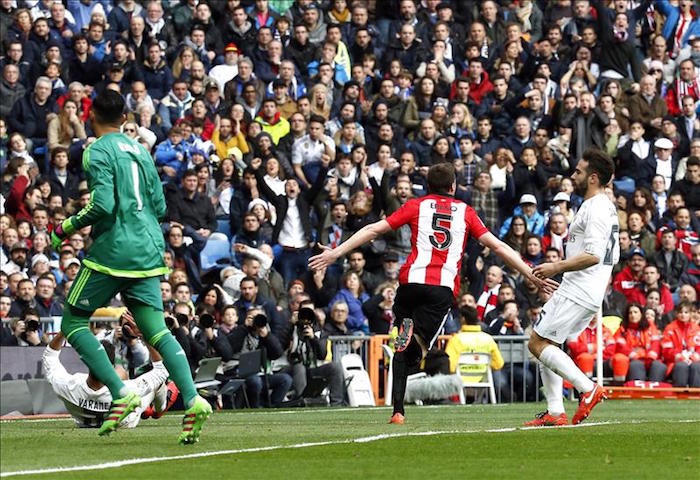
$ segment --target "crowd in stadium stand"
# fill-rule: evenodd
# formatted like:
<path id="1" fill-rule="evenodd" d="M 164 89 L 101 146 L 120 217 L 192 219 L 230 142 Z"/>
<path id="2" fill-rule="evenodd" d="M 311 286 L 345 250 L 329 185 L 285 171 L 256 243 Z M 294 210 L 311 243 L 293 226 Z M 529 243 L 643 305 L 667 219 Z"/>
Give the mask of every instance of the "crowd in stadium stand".
<path id="1" fill-rule="evenodd" d="M 2 169 L 2 262 L 0 308 L 2 345 L 44 345 L 48 337 L 36 320 L 62 314 L 63 301 L 91 244 L 90 227 L 75 233 L 55 252 L 48 237 L 53 227 L 91 201 L 82 166 L 83 153 L 95 139 L 88 117 L 93 97 L 106 88 L 123 94 L 127 110 L 122 132 L 150 150 L 163 183 L 168 210 L 161 226 L 166 243 L 165 262 L 173 271 L 160 282 L 167 324 L 183 346 L 194 369 L 203 357 L 222 356 L 227 370 L 234 373 L 239 353 L 260 348 L 267 352 L 270 396 L 261 395 L 259 376 L 247 383 L 252 405 L 281 403 L 285 396 L 301 395 L 311 378 L 325 378 L 333 405 L 343 403 L 342 368 L 330 359 L 328 336 L 386 334 L 390 328 L 399 269 L 412 249 L 408 225 L 365 246 L 325 270 L 309 271 L 306 264 L 317 242 L 334 248 L 363 226 L 389 215 L 411 198 L 425 195 L 428 167 L 450 161 L 457 171 L 457 197 L 472 205 L 487 227 L 534 265 L 564 258 L 569 225 L 582 201 L 568 178 L 585 148 L 598 147 L 614 158 L 617 175 L 606 191 L 618 206 L 621 256 L 602 308 L 603 317 L 619 317 L 604 329 L 605 372 L 617 382 L 636 380 L 700 387 L 700 241 L 700 12 L 691 0 L 452 0 L 120 0 L 1 0 L 0 160 Z M 445 325 L 445 334 L 474 331 L 459 309 L 475 306 L 482 330 L 493 335 L 528 335 L 548 296 L 514 273 L 472 239 L 464 253 L 462 290 Z M 596 344 L 594 323 L 567 347 L 581 369 L 593 376 Z M 117 354 L 134 369 L 147 361 L 145 347 L 116 328 L 101 332 L 120 346 Z M 526 398 L 535 398 L 533 363 L 505 365 L 503 375 L 526 381 Z"/>

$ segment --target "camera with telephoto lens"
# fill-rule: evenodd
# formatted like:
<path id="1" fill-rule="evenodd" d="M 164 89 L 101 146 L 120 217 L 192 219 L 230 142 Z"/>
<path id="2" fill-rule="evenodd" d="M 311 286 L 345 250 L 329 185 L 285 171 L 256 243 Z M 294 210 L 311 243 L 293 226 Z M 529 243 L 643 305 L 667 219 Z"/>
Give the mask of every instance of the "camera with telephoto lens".
<path id="1" fill-rule="evenodd" d="M 174 318 L 170 315 L 166 315 L 165 317 L 165 321 L 166 327 L 170 330 L 172 330 L 174 326 Z"/>
<path id="2" fill-rule="evenodd" d="M 26 321 L 26 330 L 27 332 L 34 331 L 38 331 L 39 329 L 39 323 L 37 320 L 31 319 Z"/>
<path id="3" fill-rule="evenodd" d="M 299 308 L 298 314 L 299 324 L 302 329 L 308 326 L 313 326 L 315 321 L 316 317 L 314 310 L 310 308 L 306 307 Z"/>
<path id="4" fill-rule="evenodd" d="M 213 328 L 215 321 L 214 317 L 211 314 L 205 313 L 199 316 L 199 324 L 201 329 Z"/>

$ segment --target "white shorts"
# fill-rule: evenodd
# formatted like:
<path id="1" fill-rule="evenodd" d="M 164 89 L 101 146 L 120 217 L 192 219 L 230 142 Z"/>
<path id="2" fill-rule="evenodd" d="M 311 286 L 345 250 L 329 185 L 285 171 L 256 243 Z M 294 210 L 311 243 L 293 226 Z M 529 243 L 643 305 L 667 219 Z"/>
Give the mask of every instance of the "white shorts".
<path id="1" fill-rule="evenodd" d="M 589 324 L 596 312 L 573 301 L 555 292 L 551 298 L 542 308 L 540 317 L 534 327 L 534 331 L 540 336 L 559 344 L 563 344 L 568 337 L 577 337 Z"/>

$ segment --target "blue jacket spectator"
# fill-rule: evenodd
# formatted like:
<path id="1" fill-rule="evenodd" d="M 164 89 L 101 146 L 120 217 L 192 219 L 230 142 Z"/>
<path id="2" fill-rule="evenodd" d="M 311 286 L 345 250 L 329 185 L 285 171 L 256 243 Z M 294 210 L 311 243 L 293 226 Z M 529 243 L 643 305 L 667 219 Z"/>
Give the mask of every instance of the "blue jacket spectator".
<path id="1" fill-rule="evenodd" d="M 508 231 L 514 216 L 520 215 L 525 217 L 529 232 L 540 237 L 544 234 L 545 224 L 544 216 L 537 210 L 537 204 L 533 203 L 535 200 L 534 196 L 530 194 L 525 194 L 521 199 L 521 204 L 514 209 L 513 215 L 505 220 L 499 232 L 499 236 L 502 240 Z"/>
<path id="2" fill-rule="evenodd" d="M 101 8 L 106 14 L 111 6 L 111 2 L 107 0 L 93 0 L 89 1 L 75 0 L 68 0 L 67 5 L 69 11 L 72 15 L 75 21 L 75 32 L 79 31 L 83 28 L 87 28 L 89 24 L 92 13 L 97 8 Z"/>
<path id="3" fill-rule="evenodd" d="M 658 0 L 655 4 L 655 8 L 666 17 L 662 32 L 662 36 L 668 41 L 669 51 L 673 52 L 674 48 L 673 42 L 675 41 L 672 37 L 675 33 L 681 17 L 681 12 L 680 8 L 670 4 L 669 0 Z M 680 48 L 687 46 L 691 38 L 700 36 L 700 20 L 696 15 L 692 15 L 693 19 L 682 38 L 680 44 Z M 690 5 L 690 13 L 692 14 L 692 4 L 695 2 L 688 2 Z M 672 58 L 676 57 L 673 54 Z"/>
<path id="4" fill-rule="evenodd" d="M 343 65 L 339 63 L 333 63 L 334 73 L 334 80 L 342 85 L 349 80 L 347 73 Z M 318 73 L 320 62 L 321 61 L 315 60 L 308 64 L 308 77 L 311 78 L 315 77 Z"/>
<path id="5" fill-rule="evenodd" d="M 352 276 L 357 277 L 354 273 L 344 274 L 341 280 L 342 287 L 329 303 L 330 308 L 337 302 L 342 301 L 348 305 L 349 313 L 346 324 L 349 330 L 353 332 L 358 332 L 369 333 L 369 325 L 362 309 L 362 304 L 370 298 L 368 294 L 363 291 L 358 291 L 357 296 L 349 289 L 353 287 L 353 281 L 360 285 L 359 277 L 352 280 Z"/>
<path id="6" fill-rule="evenodd" d="M 158 112 L 164 129 L 168 130 L 174 125 L 176 121 L 185 117 L 185 112 L 190 109 L 194 98 L 187 88 L 187 82 L 179 80 L 174 82 L 172 88 L 166 97 L 161 100 Z"/>
<path id="7" fill-rule="evenodd" d="M 183 138 L 181 129 L 176 125 L 169 132 L 168 139 L 158 145 L 155 152 L 154 158 L 162 179 L 165 183 L 178 182 L 186 169 L 188 157 L 188 148 Z"/>
<path id="8" fill-rule="evenodd" d="M 111 29 L 119 34 L 128 31 L 130 26 L 130 20 L 132 16 L 143 16 L 144 14 L 142 6 L 136 2 L 131 2 L 132 10 L 128 12 L 124 9 L 124 2 L 114 2 L 117 3 L 109 13 L 107 19 Z"/>

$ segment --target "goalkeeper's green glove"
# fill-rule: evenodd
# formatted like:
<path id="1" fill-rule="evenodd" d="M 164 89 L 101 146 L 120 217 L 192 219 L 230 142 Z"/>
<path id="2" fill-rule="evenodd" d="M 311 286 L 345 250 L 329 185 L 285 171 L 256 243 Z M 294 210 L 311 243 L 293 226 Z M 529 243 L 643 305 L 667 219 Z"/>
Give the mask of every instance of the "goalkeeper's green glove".
<path id="1" fill-rule="evenodd" d="M 76 230 L 72 223 L 70 218 L 65 220 L 61 223 L 55 226 L 51 234 L 51 239 L 52 247 L 57 252 L 60 246 L 66 238 L 76 231 Z"/>

